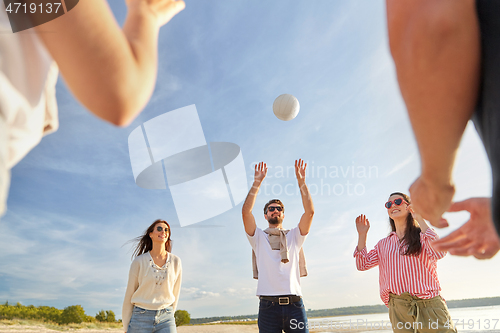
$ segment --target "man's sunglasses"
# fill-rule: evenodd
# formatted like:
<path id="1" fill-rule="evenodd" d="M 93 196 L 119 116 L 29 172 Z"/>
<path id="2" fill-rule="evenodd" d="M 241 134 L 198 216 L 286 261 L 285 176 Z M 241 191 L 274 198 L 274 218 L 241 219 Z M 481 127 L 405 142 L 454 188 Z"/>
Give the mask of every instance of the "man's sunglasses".
<path id="1" fill-rule="evenodd" d="M 167 227 L 164 228 L 160 226 L 158 226 L 157 225 L 156 230 L 160 232 L 166 231 L 164 232 L 169 232 L 169 228 Z"/>
<path id="2" fill-rule="evenodd" d="M 385 203 L 385 207 L 388 209 L 390 209 L 392 207 L 393 203 L 397 206 L 401 205 L 403 202 L 407 204 L 409 204 L 401 198 L 397 198 L 392 201 L 389 201 Z"/>
<path id="3" fill-rule="evenodd" d="M 273 212 L 275 209 L 280 212 L 284 209 L 283 208 L 278 206 L 270 206 L 269 208 L 268 206 L 268 211 L 271 212 Z"/>

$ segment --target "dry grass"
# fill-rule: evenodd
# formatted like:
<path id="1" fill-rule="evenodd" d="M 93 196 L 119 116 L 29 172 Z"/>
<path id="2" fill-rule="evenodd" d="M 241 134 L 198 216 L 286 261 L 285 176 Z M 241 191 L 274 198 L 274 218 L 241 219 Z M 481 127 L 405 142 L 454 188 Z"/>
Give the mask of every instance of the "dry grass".
<path id="1" fill-rule="evenodd" d="M 122 333 L 124 332 L 121 324 L 99 323 L 91 323 L 64 325 L 51 324 L 28 320 L 0 320 L 0 333 L 57 333 L 64 332 L 87 333 Z M 236 323 L 228 323 L 212 324 L 192 325 L 182 326 L 177 328 L 177 333 L 258 333 L 258 325 L 254 322 L 240 322 Z M 330 329 L 324 330 L 311 330 L 311 333 L 332 332 L 353 333 L 361 331 L 357 330 L 334 330 Z"/>
<path id="2" fill-rule="evenodd" d="M 33 332 L 47 333 L 52 332 L 62 332 L 77 331 L 82 333 L 91 332 L 123 332 L 121 323 L 87 323 L 63 325 L 59 325 L 55 323 L 50 323 L 32 320 L 16 320 L 18 319 L 10 320 L 2 319 L 0 322 L 0 333 L 8 332 L 10 333 Z"/>

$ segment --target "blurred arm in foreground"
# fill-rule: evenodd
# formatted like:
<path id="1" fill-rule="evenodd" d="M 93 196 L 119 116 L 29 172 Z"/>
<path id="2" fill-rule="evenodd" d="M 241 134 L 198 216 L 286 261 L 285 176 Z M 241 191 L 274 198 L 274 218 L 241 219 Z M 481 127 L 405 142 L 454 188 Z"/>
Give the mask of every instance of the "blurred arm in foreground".
<path id="1" fill-rule="evenodd" d="M 481 95 L 480 86 L 484 85 L 484 79 L 481 75 L 482 57 L 481 46 L 480 16 L 477 11 L 481 2 L 472 0 L 411 0 L 402 2 L 397 0 L 387 0 L 387 12 L 390 46 L 396 67 L 398 80 L 402 95 L 405 101 L 418 145 L 422 164 L 421 174 L 410 188 L 410 192 L 414 209 L 433 225 L 439 227 L 445 227 L 449 225 L 441 215 L 450 208 L 455 189 L 452 178 L 452 171 L 459 144 L 467 123 L 473 115 L 478 99 Z M 491 257 L 497 252 L 498 240 L 491 237 L 491 231 L 494 230 L 493 221 L 499 222 L 491 216 L 489 207 L 482 204 L 476 206 L 484 210 L 479 214 L 475 213 L 474 217 L 449 237 L 454 237 L 458 231 L 467 237 L 467 242 L 453 243 L 453 248 L 447 247 L 445 242 L 450 240 L 447 236 L 435 244 L 441 244 L 440 250 L 449 249 L 451 253 L 473 255 L 479 258 L 486 258 L 488 253 Z M 495 150 L 486 148 L 491 161 Z M 475 232 L 471 232 L 471 225 L 476 227 Z M 487 144 L 483 135 L 483 143 Z"/>

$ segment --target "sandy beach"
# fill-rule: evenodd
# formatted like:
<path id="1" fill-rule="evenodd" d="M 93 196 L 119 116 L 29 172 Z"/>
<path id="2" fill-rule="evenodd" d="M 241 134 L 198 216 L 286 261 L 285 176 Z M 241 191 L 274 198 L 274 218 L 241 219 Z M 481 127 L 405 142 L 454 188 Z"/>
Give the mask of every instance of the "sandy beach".
<path id="1" fill-rule="evenodd" d="M 177 328 L 177 333 L 258 333 L 258 328 L 256 324 L 254 325 L 208 325 L 182 326 Z M 61 331 L 50 329 L 40 325 L 35 326 L 19 325 L 0 325 L 0 333 L 61 333 Z M 63 332 L 94 333 L 123 333 L 123 329 L 79 329 L 77 330 L 72 330 L 62 331 Z"/>
<path id="2" fill-rule="evenodd" d="M 258 328 L 256 324 L 252 325 L 208 325 L 182 326 L 177 328 L 177 333 L 258 333 Z M 123 333 L 123 329 L 83 329 L 62 331 L 50 329 L 40 325 L 36 326 L 18 325 L 4 325 L 0 324 L 0 333 L 54 333 L 67 332 L 90 333 Z M 346 333 L 347 332 L 351 333 L 358 332 L 358 330 L 343 330 L 338 332 Z M 318 333 L 322 332 L 322 330 L 313 330 L 310 332 Z M 336 332 L 333 330 L 328 330 L 328 332 Z"/>
<path id="3" fill-rule="evenodd" d="M 182 326 L 177 329 L 178 333 L 234 333 L 238 332 L 245 333 L 258 333 L 258 328 L 256 323 L 252 325 L 206 325 L 186 326 Z"/>

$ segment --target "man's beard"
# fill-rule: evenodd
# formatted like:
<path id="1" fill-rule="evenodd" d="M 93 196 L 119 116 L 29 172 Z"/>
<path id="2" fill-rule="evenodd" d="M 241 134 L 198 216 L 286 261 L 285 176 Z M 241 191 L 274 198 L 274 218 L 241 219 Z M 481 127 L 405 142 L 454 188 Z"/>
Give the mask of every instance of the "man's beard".
<path id="1" fill-rule="evenodd" d="M 282 223 L 283 220 L 284 219 L 276 216 L 274 217 L 272 217 L 268 219 L 268 223 L 274 225 L 278 225 Z"/>

